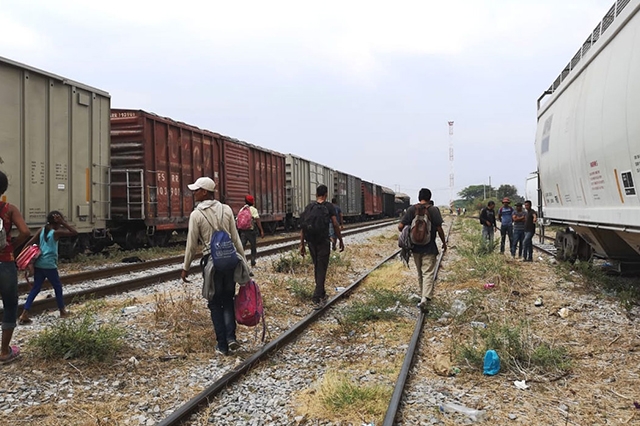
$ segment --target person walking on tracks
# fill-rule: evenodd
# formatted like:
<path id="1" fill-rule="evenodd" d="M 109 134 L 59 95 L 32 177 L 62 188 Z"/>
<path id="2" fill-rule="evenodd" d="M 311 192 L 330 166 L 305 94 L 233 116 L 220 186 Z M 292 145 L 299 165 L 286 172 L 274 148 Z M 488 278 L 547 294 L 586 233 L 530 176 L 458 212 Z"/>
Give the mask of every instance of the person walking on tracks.
<path id="1" fill-rule="evenodd" d="M 412 227 L 409 231 L 412 247 L 412 252 L 418 275 L 418 280 L 421 291 L 421 300 L 418 307 L 424 311 L 428 310 L 428 307 L 434 292 L 434 271 L 439 252 L 436 243 L 436 234 L 440 237 L 443 252 L 447 250 L 447 246 L 442 226 L 443 220 L 439 209 L 430 204 L 431 192 L 428 188 L 422 188 L 419 192 L 419 203 L 408 208 L 397 229 L 402 232 L 405 227 Z"/>
<path id="2" fill-rule="evenodd" d="M 511 254 L 514 259 L 516 255 L 516 248 L 518 248 L 518 258 L 522 257 L 523 249 L 523 244 L 525 232 L 525 224 L 527 213 L 523 209 L 523 203 L 516 203 L 516 208 L 512 215 L 513 221 L 513 238 L 511 246 Z"/>
<path id="3" fill-rule="evenodd" d="M 533 237 L 535 233 L 536 224 L 537 220 L 537 214 L 533 208 L 530 200 L 526 200 L 524 205 L 527 212 L 525 223 L 524 246 L 524 261 L 531 262 L 533 261 L 532 257 L 533 251 Z"/>
<path id="4" fill-rule="evenodd" d="M 482 225 L 482 236 L 487 244 L 490 251 L 493 251 L 494 245 L 494 233 L 497 228 L 496 224 L 495 211 L 495 202 L 491 200 L 487 204 L 487 206 L 482 209 L 480 215 L 480 222 Z"/>
<path id="5" fill-rule="evenodd" d="M 47 224 L 32 239 L 28 244 L 37 241 L 41 252 L 34 265 L 34 283 L 25 303 L 23 311 L 19 319 L 19 324 L 28 324 L 33 321 L 29 318 L 29 311 L 35 298 L 40 292 L 45 279 L 49 281 L 53 287 L 57 304 L 61 318 L 69 317 L 69 313 L 65 310 L 62 285 L 57 268 L 58 254 L 58 242 L 61 237 L 72 237 L 77 235 L 77 231 L 65 221 L 63 215 L 58 211 L 51 211 L 47 217 Z"/>
<path id="6" fill-rule="evenodd" d="M 340 207 L 337 203 L 337 199 L 332 197 L 331 204 L 333 205 L 336 212 L 336 218 L 341 231 L 343 228 L 343 216 L 342 211 Z M 336 247 L 337 240 L 336 235 L 334 228 L 333 223 L 329 223 L 329 233 L 331 242 L 332 250 L 335 251 Z"/>
<path id="7" fill-rule="evenodd" d="M 18 308 L 18 274 L 13 250 L 30 238 L 30 232 L 18 208 L 10 203 L 0 202 L 0 234 L 3 238 L 0 242 L 0 294 L 3 303 L 2 326 L 1 324 L 2 333 L 0 349 L 0 364 L 5 364 L 17 360 L 20 354 L 20 347 L 10 344 L 16 324 Z M 7 175 L 0 171 L 0 196 L 4 195 L 8 188 L 9 183 Z M 14 225 L 20 233 L 12 243 L 10 232 Z"/>
<path id="8" fill-rule="evenodd" d="M 505 246 L 506 238 L 508 235 L 509 243 L 509 247 L 511 247 L 513 239 L 513 221 L 512 217 L 514 210 L 510 205 L 510 199 L 506 196 L 502 201 L 503 205 L 498 211 L 498 219 L 501 223 L 500 231 L 501 235 L 500 249 L 500 253 L 504 254 L 505 250 Z"/>
<path id="9" fill-rule="evenodd" d="M 256 243 L 258 230 L 261 238 L 264 238 L 264 231 L 261 224 L 259 212 L 254 205 L 255 201 L 253 195 L 245 195 L 245 204 L 239 211 L 236 221 L 237 228 L 238 228 L 242 245 L 246 247 L 247 241 L 251 246 L 251 267 L 255 267 L 256 263 L 257 250 Z"/>
<path id="10" fill-rule="evenodd" d="M 199 241 L 203 246 L 201 264 L 204 269 L 209 261 L 215 264 L 210 243 L 213 235 L 219 231 L 225 231 L 232 242 L 238 257 L 246 263 L 246 259 L 243 248 L 235 223 L 233 212 L 229 206 L 214 199 L 215 183 L 211 178 L 201 177 L 187 187 L 194 192 L 194 199 L 197 205 L 190 215 L 188 232 L 183 267 L 181 277 L 184 282 L 188 282 L 187 278 L 192 260 L 197 250 Z M 208 297 L 208 304 L 217 340 L 216 352 L 226 355 L 240 346 L 236 339 L 236 327 L 234 301 L 235 292 L 234 269 L 215 269 L 213 273 L 213 283 L 214 291 L 212 296 Z"/>
<path id="11" fill-rule="evenodd" d="M 312 300 L 316 309 L 320 309 L 326 302 L 325 280 L 328 267 L 331 250 L 331 244 L 329 236 L 329 223 L 333 224 L 335 233 L 339 243 L 339 248 L 341 252 L 344 250 L 344 245 L 334 206 L 326 201 L 328 189 L 326 185 L 319 185 L 316 191 L 316 200 L 307 205 L 302 215 L 302 227 L 300 235 L 300 254 L 304 257 L 306 252 L 305 249 L 305 239 L 307 243 L 314 267 L 315 288 Z"/>

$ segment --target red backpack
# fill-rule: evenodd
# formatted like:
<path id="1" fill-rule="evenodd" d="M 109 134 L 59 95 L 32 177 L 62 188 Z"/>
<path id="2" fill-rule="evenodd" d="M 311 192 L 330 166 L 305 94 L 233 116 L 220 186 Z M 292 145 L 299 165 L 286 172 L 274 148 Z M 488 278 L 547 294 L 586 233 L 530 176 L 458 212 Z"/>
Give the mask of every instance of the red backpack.
<path id="1" fill-rule="evenodd" d="M 253 226 L 252 225 L 252 217 L 249 205 L 248 207 L 246 204 L 239 212 L 236 220 L 237 222 L 237 228 L 240 230 L 251 230 Z"/>
<path id="2" fill-rule="evenodd" d="M 243 325 L 251 327 L 258 325 L 262 321 L 263 326 L 262 341 L 264 341 L 266 330 L 266 325 L 264 319 L 264 312 L 262 299 L 260 290 L 257 284 L 252 280 L 243 285 L 241 285 L 239 291 L 234 300 L 236 322 Z"/>

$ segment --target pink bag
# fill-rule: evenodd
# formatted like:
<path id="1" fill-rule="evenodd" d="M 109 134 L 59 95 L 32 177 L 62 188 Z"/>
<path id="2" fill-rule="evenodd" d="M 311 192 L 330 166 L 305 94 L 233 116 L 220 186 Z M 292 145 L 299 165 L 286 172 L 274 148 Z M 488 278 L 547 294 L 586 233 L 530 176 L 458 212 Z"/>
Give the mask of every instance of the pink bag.
<path id="1" fill-rule="evenodd" d="M 264 341 L 266 330 L 266 325 L 264 319 L 264 312 L 261 294 L 258 285 L 252 280 L 240 286 L 239 292 L 235 297 L 234 303 L 235 311 L 235 317 L 237 323 L 251 327 L 259 324 L 262 319 L 263 326 L 262 341 Z"/>
<path id="2" fill-rule="evenodd" d="M 25 279 L 30 286 L 32 285 L 29 281 L 29 275 L 34 275 L 34 270 L 33 270 L 36 259 L 40 256 L 41 252 L 38 245 L 35 244 L 24 247 L 16 259 L 16 264 L 19 271 L 25 271 Z"/>
<path id="3" fill-rule="evenodd" d="M 252 217 L 250 209 L 248 206 L 244 206 L 239 212 L 237 216 L 237 228 L 240 230 L 251 230 L 253 227 L 252 221 Z"/>
<path id="4" fill-rule="evenodd" d="M 32 265 L 39 256 L 40 256 L 41 252 L 38 245 L 34 244 L 23 248 L 16 260 L 16 265 L 20 271 L 28 269 L 30 265 Z"/>

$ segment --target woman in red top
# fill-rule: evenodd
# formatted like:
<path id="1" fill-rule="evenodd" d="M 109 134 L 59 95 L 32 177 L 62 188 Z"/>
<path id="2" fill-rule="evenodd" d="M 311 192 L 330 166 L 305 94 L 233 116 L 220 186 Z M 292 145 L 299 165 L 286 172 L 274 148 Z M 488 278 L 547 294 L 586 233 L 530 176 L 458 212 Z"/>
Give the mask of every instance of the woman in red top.
<path id="1" fill-rule="evenodd" d="M 18 276 L 13 252 L 14 248 L 25 242 L 30 236 L 29 230 L 18 208 L 8 203 L 0 202 L 0 216 L 3 221 L 3 226 L 7 235 L 7 244 L 4 249 L 0 251 L 0 293 L 3 303 L 2 334 L 0 352 L 0 364 L 5 364 L 14 360 L 19 356 L 20 350 L 18 346 L 9 346 L 16 325 L 18 302 Z M 0 171 L 0 197 L 5 193 L 8 187 L 8 179 L 5 173 Z M 13 244 L 10 237 L 10 230 L 14 224 L 20 233 Z"/>

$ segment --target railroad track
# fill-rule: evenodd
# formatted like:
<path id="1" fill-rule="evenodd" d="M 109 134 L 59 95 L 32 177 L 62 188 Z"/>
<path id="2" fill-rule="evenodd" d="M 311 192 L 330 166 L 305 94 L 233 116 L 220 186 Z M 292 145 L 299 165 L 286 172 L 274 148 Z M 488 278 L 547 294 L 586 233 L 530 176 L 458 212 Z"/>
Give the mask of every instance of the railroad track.
<path id="1" fill-rule="evenodd" d="M 276 352 L 291 343 L 294 339 L 307 331 L 311 325 L 323 317 L 328 310 L 335 307 L 343 299 L 352 294 L 370 274 L 398 255 L 400 251 L 398 250 L 386 258 L 328 301 L 324 307 L 311 313 L 290 328 L 277 338 L 266 345 L 240 364 L 235 366 L 232 370 L 217 380 L 211 385 L 176 410 L 168 417 L 157 425 L 162 426 L 177 426 L 193 420 L 192 416 L 211 404 L 214 398 L 220 394 L 232 384 L 243 379 L 251 380 L 247 377 L 253 371 L 255 366 L 261 362 L 266 360 Z M 401 399 L 403 387 L 418 344 L 419 337 L 425 317 L 425 313 L 420 312 L 398 380 L 386 416 L 391 419 L 391 425 L 396 415 L 398 406 Z M 438 269 L 442 259 L 442 251 L 437 261 L 433 279 L 437 278 Z M 449 226 L 448 236 L 451 231 L 453 226 Z"/>
<path id="2" fill-rule="evenodd" d="M 424 323 L 426 316 L 424 312 L 420 311 L 401 369 L 397 379 L 391 399 L 384 419 L 382 424 L 385 426 L 393 426 L 399 413 L 400 406 L 411 368 L 420 343 L 420 339 Z M 441 251 L 437 261 L 433 278 L 435 282 L 437 278 L 444 252 Z M 446 241 L 448 242 L 451 231 L 453 227 L 453 221 L 447 230 Z"/>
<path id="3" fill-rule="evenodd" d="M 147 275 L 137 278 L 121 281 L 114 283 L 71 292 L 65 292 L 64 299 L 66 305 L 83 300 L 108 296 L 125 292 L 171 280 L 179 279 L 181 272 L 181 263 L 184 256 L 176 256 L 142 263 L 117 266 L 119 267 L 84 272 L 67 276 L 62 278 L 64 286 L 70 283 L 69 278 L 73 277 L 75 283 L 84 282 L 121 275 L 125 275 L 135 271 L 139 272 L 160 266 L 165 266 L 175 263 L 177 267 L 168 271 Z M 271 243 L 274 247 L 264 248 L 258 252 L 258 257 L 268 256 L 293 249 L 299 245 L 299 235 L 295 237 L 290 237 Z M 386 221 L 352 227 L 343 231 L 343 236 L 351 235 L 388 226 L 396 222 L 395 220 Z M 30 313 L 34 314 L 57 308 L 55 298 L 51 297 L 33 301 Z M 191 266 L 190 273 L 200 273 L 199 266 Z M 22 309 L 24 304 L 20 304 L 18 309 Z M 1 315 L 4 308 L 0 308 Z"/>

